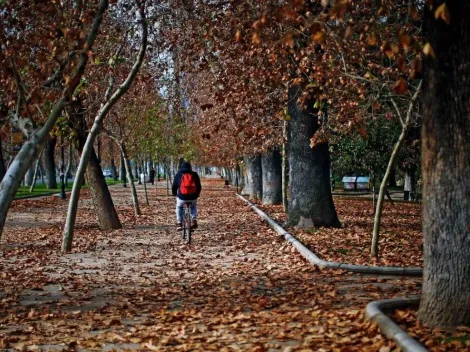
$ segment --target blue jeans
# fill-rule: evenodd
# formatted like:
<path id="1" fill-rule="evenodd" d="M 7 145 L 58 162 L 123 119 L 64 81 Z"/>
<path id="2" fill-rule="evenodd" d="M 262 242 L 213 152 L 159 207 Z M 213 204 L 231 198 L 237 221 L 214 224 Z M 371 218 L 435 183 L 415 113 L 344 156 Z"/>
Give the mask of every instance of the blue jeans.
<path id="1" fill-rule="evenodd" d="M 197 216 L 197 200 L 182 200 L 178 198 L 176 198 L 176 214 L 177 222 L 180 223 L 182 222 L 183 214 L 183 204 L 186 203 L 192 203 L 190 204 L 191 216 L 192 220 L 196 220 Z"/>

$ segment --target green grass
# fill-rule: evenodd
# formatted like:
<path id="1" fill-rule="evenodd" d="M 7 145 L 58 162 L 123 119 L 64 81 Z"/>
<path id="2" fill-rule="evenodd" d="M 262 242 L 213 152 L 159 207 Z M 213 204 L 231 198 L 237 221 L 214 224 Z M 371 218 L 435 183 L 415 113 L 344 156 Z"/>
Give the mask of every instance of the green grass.
<path id="1" fill-rule="evenodd" d="M 34 189 L 33 192 L 30 192 L 30 187 L 28 186 L 25 187 L 21 185 L 16 194 L 16 198 L 21 197 L 29 197 L 34 196 L 47 195 L 55 193 L 60 193 L 60 187 L 55 189 L 49 189 L 43 184 L 37 184 Z M 120 181 L 115 181 L 112 179 L 107 178 L 105 182 L 109 185 L 119 184 L 122 182 Z M 72 188 L 72 184 L 69 180 L 68 185 L 68 187 L 66 187 L 66 191 L 70 191 Z M 83 188 L 87 188 L 87 187 L 86 183 Z"/>
<path id="2" fill-rule="evenodd" d="M 348 254 L 348 250 L 340 247 L 341 248 L 333 249 L 334 253 L 335 252 L 346 255 Z"/>
<path id="3" fill-rule="evenodd" d="M 314 228 L 306 228 L 308 229 L 304 229 L 304 232 L 312 234 L 314 234 L 318 232 L 318 229 Z"/>
<path id="4" fill-rule="evenodd" d="M 470 335 L 465 335 L 467 336 L 450 337 L 446 338 L 440 338 L 439 341 L 442 342 L 447 343 L 451 343 L 454 341 L 460 342 L 463 344 L 464 344 L 468 341 L 470 341 Z"/>
<path id="5" fill-rule="evenodd" d="M 122 181 L 118 180 L 116 180 L 116 181 L 112 179 L 106 178 L 106 184 L 107 182 L 108 186 L 118 184 L 122 184 Z"/>

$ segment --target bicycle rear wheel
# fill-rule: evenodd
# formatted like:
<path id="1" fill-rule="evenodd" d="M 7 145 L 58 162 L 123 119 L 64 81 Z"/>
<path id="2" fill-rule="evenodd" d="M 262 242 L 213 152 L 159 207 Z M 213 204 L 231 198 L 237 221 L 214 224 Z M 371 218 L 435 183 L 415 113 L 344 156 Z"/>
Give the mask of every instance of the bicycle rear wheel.
<path id="1" fill-rule="evenodd" d="M 190 209 L 188 205 L 185 215 L 185 232 L 186 230 L 185 240 L 187 244 L 190 244 L 191 240 L 192 231 L 191 226 L 191 218 Z"/>
<path id="2" fill-rule="evenodd" d="M 191 216 L 189 204 L 184 206 L 183 219 L 183 226 L 182 235 L 183 241 L 184 241 L 188 244 L 190 244 L 191 240 Z"/>

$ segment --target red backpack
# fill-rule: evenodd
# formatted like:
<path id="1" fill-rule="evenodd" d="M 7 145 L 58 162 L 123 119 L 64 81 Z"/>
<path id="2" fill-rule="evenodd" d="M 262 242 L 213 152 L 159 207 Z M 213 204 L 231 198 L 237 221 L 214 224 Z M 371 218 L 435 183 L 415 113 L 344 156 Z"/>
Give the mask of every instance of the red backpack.
<path id="1" fill-rule="evenodd" d="M 196 193 L 196 183 L 194 179 L 194 177 L 192 173 L 183 173 L 181 178 L 179 190 L 181 195 L 191 195 Z"/>

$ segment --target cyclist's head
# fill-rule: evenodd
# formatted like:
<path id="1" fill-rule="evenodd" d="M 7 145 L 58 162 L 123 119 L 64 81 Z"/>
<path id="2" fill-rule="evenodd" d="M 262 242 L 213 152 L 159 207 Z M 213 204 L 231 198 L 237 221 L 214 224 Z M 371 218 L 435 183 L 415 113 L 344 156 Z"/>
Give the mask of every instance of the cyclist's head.
<path id="1" fill-rule="evenodd" d="M 191 164 L 188 162 L 183 162 L 181 165 L 181 169 L 184 170 L 192 170 Z"/>

